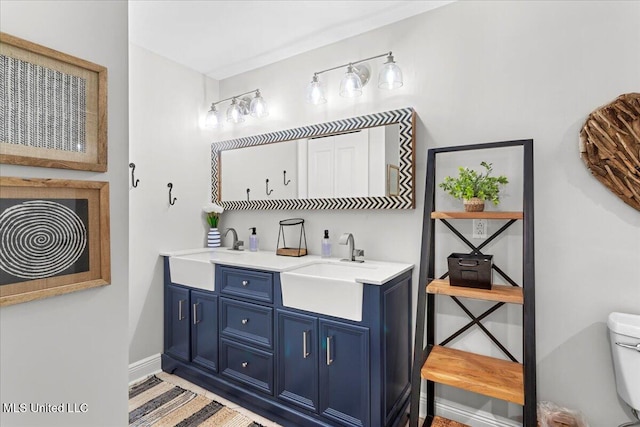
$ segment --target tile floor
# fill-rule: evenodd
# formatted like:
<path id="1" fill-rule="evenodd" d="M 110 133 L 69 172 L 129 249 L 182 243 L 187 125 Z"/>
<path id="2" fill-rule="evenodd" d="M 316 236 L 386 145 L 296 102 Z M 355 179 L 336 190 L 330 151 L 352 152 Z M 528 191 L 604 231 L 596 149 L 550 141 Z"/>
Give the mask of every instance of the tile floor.
<path id="1" fill-rule="evenodd" d="M 160 372 L 155 375 L 162 380 L 204 396 L 208 398 L 216 401 L 234 410 L 267 427 L 282 427 L 281 425 L 276 423 L 250 411 L 236 404 L 201 387 L 191 383 L 177 376 L 164 372 Z M 421 425 L 422 421 L 421 419 L 419 425 Z"/>

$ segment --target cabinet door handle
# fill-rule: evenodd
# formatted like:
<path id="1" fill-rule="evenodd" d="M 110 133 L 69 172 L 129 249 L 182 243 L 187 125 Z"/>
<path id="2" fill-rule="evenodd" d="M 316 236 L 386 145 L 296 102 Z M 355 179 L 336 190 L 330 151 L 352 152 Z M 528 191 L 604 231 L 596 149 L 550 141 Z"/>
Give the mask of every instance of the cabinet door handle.
<path id="1" fill-rule="evenodd" d="M 246 362 L 242 362 L 241 366 L 244 368 L 247 368 L 248 366 L 248 362 L 244 361 Z"/>
<path id="2" fill-rule="evenodd" d="M 242 282 L 242 286 L 246 286 L 244 287 L 248 286 L 249 282 L 248 280 L 243 280 Z"/>
<path id="3" fill-rule="evenodd" d="M 242 324 L 245 325 L 249 322 L 249 319 L 247 318 L 243 318 L 241 321 Z"/>
<path id="4" fill-rule="evenodd" d="M 197 306 L 201 303 L 194 303 L 193 306 L 193 323 L 194 325 L 199 323 L 200 321 L 197 317 Z"/>
<path id="5" fill-rule="evenodd" d="M 326 340 L 326 363 L 327 365 L 331 365 L 334 361 L 331 356 L 332 354 L 331 347 L 332 337 L 327 335 Z"/>
<path id="6" fill-rule="evenodd" d="M 184 319 L 183 314 L 183 304 L 185 300 L 179 300 L 178 309 L 178 320 L 181 321 Z"/>
<path id="7" fill-rule="evenodd" d="M 308 350 L 308 343 L 307 345 L 309 335 L 308 331 L 303 331 L 303 358 L 307 359 L 306 358 L 310 355 L 310 352 Z"/>

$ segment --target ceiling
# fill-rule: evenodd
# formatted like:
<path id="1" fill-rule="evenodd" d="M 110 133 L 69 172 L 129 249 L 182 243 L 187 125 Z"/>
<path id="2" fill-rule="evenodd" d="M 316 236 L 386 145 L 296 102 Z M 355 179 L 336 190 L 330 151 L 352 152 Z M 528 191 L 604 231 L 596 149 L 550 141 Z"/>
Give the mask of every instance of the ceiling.
<path id="1" fill-rule="evenodd" d="M 347 1 L 251 1 L 129 0 L 129 30 L 132 43 L 219 80 L 276 62 L 312 49 L 327 45 L 444 5 L 453 1 L 418 0 L 406 1 L 371 1 L 365 0 Z"/>

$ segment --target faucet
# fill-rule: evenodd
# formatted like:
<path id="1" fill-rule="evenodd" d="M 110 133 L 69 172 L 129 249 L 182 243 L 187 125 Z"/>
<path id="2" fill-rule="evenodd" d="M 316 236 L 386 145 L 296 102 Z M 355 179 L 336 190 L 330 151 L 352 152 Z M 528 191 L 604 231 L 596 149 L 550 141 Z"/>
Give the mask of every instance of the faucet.
<path id="1" fill-rule="evenodd" d="M 364 259 L 356 259 L 356 257 L 364 258 L 364 250 L 360 249 L 354 249 L 355 244 L 354 243 L 354 236 L 350 233 L 343 233 L 339 239 L 339 244 L 344 245 L 348 245 L 348 254 L 349 258 L 341 259 L 341 261 L 352 262 L 356 262 L 360 263 L 364 262 Z"/>
<path id="2" fill-rule="evenodd" d="M 238 239 L 237 233 L 235 229 L 233 228 L 229 228 L 224 231 L 223 237 L 227 237 L 226 236 L 231 230 L 233 237 L 233 244 L 231 248 L 227 248 L 230 250 L 242 251 L 243 249 L 244 242 Z"/>

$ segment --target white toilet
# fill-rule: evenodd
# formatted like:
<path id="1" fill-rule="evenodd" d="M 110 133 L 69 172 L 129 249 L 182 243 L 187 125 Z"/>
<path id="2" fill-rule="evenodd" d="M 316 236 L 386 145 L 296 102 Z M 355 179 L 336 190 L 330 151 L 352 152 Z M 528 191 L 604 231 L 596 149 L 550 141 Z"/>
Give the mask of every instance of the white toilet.
<path id="1" fill-rule="evenodd" d="M 640 411 L 640 315 L 614 312 L 608 316 L 608 326 L 618 395 L 632 408 L 633 413 L 637 418 Z M 627 423 L 620 426 L 640 425 L 640 420 L 637 422 Z"/>

